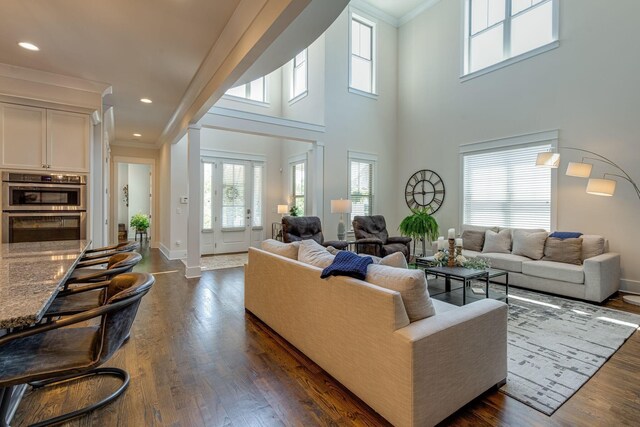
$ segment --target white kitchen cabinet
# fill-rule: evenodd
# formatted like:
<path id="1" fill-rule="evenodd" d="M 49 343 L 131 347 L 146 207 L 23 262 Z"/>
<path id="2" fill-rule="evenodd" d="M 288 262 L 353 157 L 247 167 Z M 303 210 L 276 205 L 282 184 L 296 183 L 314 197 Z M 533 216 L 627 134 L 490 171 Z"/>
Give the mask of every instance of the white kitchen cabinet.
<path id="1" fill-rule="evenodd" d="M 8 169 L 39 170 L 70 172 L 89 172 L 89 155 L 91 136 L 91 124 L 89 115 L 27 106 L 0 103 L 0 167 Z"/>

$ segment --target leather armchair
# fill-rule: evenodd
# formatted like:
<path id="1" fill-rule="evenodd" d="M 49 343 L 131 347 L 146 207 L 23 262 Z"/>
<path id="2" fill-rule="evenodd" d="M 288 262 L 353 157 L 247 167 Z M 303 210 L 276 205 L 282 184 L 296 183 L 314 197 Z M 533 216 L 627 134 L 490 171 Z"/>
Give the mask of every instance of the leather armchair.
<path id="1" fill-rule="evenodd" d="M 355 216 L 353 222 L 353 227 L 356 240 L 356 248 L 358 252 L 383 257 L 398 252 L 402 252 L 408 262 L 410 259 L 410 243 L 412 239 L 408 237 L 389 237 L 384 216 L 379 215 L 373 216 Z"/>
<path id="2" fill-rule="evenodd" d="M 283 243 L 289 243 L 304 240 L 314 240 L 318 243 L 326 247 L 331 246 L 341 250 L 345 249 L 348 245 L 346 241 L 324 241 L 320 218 L 311 216 L 303 217 L 284 216 L 282 219 Z"/>

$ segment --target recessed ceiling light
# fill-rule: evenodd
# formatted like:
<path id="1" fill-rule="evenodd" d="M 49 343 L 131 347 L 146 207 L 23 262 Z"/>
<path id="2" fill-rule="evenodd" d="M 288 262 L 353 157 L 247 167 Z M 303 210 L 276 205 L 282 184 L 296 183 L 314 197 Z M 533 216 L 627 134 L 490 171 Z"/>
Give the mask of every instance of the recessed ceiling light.
<path id="1" fill-rule="evenodd" d="M 140 100 L 141 102 L 149 104 L 152 103 L 152 100 L 147 98 L 141 98 Z"/>
<path id="2" fill-rule="evenodd" d="M 139 133 L 134 133 L 133 136 L 136 137 L 140 137 L 143 136 Z"/>
<path id="3" fill-rule="evenodd" d="M 25 49 L 33 51 L 38 51 L 40 50 L 39 47 L 31 43 L 27 42 L 18 42 L 19 46 Z"/>

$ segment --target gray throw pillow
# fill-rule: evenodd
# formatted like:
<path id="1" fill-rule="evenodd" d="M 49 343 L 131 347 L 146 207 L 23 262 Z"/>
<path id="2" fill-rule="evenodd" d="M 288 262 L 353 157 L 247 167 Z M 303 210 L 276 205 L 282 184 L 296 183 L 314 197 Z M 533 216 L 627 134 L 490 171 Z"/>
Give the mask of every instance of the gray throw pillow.
<path id="1" fill-rule="evenodd" d="M 594 235 L 582 235 L 582 260 L 594 257 L 605 253 L 605 240 L 602 236 Z"/>
<path id="2" fill-rule="evenodd" d="M 308 264 L 310 264 L 323 269 L 332 264 L 335 256 L 329 253 L 326 248 L 311 239 L 300 241 L 300 244 L 298 252 L 298 261 Z"/>
<path id="3" fill-rule="evenodd" d="M 513 235 L 513 244 L 512 253 L 515 255 L 525 256 L 534 260 L 540 260 L 544 255 L 545 242 L 548 236 L 547 231 L 539 232 L 529 232 L 522 230 L 514 230 Z"/>
<path id="4" fill-rule="evenodd" d="M 292 259 L 297 260 L 300 243 L 299 241 L 294 242 L 290 243 L 285 243 L 271 239 L 267 239 L 261 243 L 261 249 L 266 251 L 272 253 Z"/>
<path id="5" fill-rule="evenodd" d="M 582 264 L 582 238 L 574 238 L 562 239 L 549 237 L 546 241 L 544 251 L 544 256 L 542 259 L 546 261 L 552 261 L 571 264 L 580 265 Z"/>
<path id="6" fill-rule="evenodd" d="M 463 249 L 479 252 L 483 251 L 483 247 L 485 239 L 485 231 L 471 230 L 463 230 L 461 237 L 463 240 Z"/>
<path id="7" fill-rule="evenodd" d="M 497 233 L 491 230 L 487 230 L 485 233 L 485 240 L 483 248 L 482 253 L 511 253 L 511 229 L 505 229 Z"/>

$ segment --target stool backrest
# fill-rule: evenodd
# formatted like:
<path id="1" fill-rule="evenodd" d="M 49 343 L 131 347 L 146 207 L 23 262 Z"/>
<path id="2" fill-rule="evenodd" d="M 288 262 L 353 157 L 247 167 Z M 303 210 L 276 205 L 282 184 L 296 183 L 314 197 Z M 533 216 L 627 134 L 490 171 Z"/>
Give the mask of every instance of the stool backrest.
<path id="1" fill-rule="evenodd" d="M 107 265 L 107 269 L 114 269 L 129 266 L 132 268 L 142 260 L 142 256 L 138 253 L 134 252 L 124 252 L 115 254 L 110 257 Z"/>

